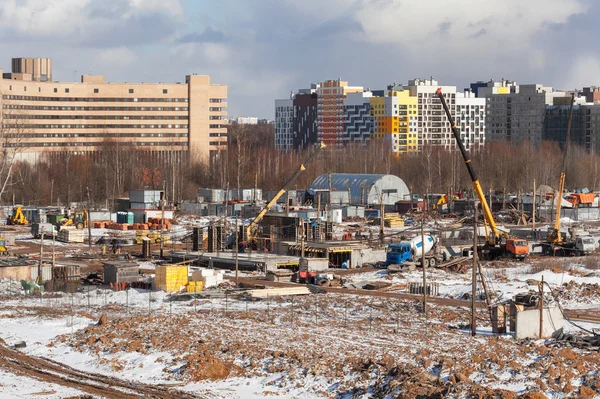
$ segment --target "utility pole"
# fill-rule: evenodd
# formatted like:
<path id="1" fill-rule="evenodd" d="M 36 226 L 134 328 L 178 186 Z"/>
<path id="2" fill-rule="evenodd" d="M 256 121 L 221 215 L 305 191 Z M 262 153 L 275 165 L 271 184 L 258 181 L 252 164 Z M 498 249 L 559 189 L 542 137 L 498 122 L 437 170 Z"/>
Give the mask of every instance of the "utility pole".
<path id="1" fill-rule="evenodd" d="M 85 213 L 86 218 L 85 223 L 87 223 L 88 231 L 89 255 L 90 254 L 91 256 L 92 252 L 92 244 L 91 223 L 92 225 L 91 218 L 91 200 L 90 191 L 88 187 L 86 187 L 87 200 L 88 204 L 87 205 L 88 209 Z"/>
<path id="2" fill-rule="evenodd" d="M 539 334 L 539 338 L 542 338 L 543 334 L 543 327 L 544 319 L 543 315 L 544 311 L 544 277 L 542 273 L 542 275 L 540 287 L 540 319 Z"/>
<path id="3" fill-rule="evenodd" d="M 163 231 L 164 227 L 164 199 L 166 187 L 166 183 L 165 181 L 163 191 L 160 196 L 161 216 L 160 240 L 160 255 L 161 259 L 163 257 L 164 245 L 163 241 L 164 241 Z"/>
<path id="4" fill-rule="evenodd" d="M 53 226 L 52 237 L 52 268 L 56 267 L 55 266 L 55 240 L 56 236 L 54 232 L 54 228 Z"/>
<path id="5" fill-rule="evenodd" d="M 383 244 L 384 240 L 384 228 L 385 220 L 384 222 L 385 216 L 385 208 L 383 198 L 383 191 L 380 196 L 380 239 Z"/>
<path id="6" fill-rule="evenodd" d="M 41 236 L 40 253 L 40 257 L 38 267 L 38 275 L 36 281 L 36 283 L 40 283 L 42 279 L 42 266 L 43 252 L 44 236 L 45 232 L 44 231 L 44 227 L 42 227 L 41 230 Z"/>
<path id="7" fill-rule="evenodd" d="M 536 206 L 536 196 L 537 198 L 536 189 L 536 181 L 537 180 L 533 179 L 533 199 L 532 218 L 532 231 L 535 231 L 535 224 Z"/>
<path id="8" fill-rule="evenodd" d="M 236 213 L 235 226 L 235 276 L 236 288 L 239 287 L 238 273 L 239 267 L 238 263 L 239 247 L 239 239 L 238 222 L 238 218 Z"/>
<path id="9" fill-rule="evenodd" d="M 421 231 L 421 240 L 422 238 L 421 247 L 422 252 L 421 257 L 421 262 L 423 273 L 423 310 L 425 318 L 425 325 L 427 325 L 427 293 L 426 288 L 427 282 L 426 278 L 425 255 L 425 244 L 424 233 L 425 213 L 425 209 L 422 210 Z"/>
<path id="10" fill-rule="evenodd" d="M 478 202 L 474 202 L 475 209 L 473 245 L 473 255 L 472 278 L 471 308 L 471 335 L 474 336 L 476 335 L 476 294 L 477 282 L 478 246 Z"/>

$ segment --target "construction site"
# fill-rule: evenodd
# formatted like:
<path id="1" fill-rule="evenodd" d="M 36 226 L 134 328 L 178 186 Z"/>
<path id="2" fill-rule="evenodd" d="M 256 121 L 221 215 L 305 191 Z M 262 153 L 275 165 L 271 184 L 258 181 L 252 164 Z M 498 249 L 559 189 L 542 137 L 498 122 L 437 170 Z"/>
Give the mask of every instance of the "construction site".
<path id="1" fill-rule="evenodd" d="M 319 143 L 277 192 L 254 187 L 199 187 L 197 199 L 176 203 L 166 201 L 165 190 L 133 190 L 112 209 L 92 209 L 88 200 L 70 207 L 5 206 L 0 249 L 0 396 L 25 386 L 27 395 L 48 398 L 259 398 L 268 396 L 303 398 L 599 398 L 600 394 L 600 194 L 584 188 L 567 192 L 565 165 L 554 187 L 532 184 L 529 192 L 503 193 L 485 190 L 456 130 L 443 94 L 438 90 L 439 100 L 449 121 L 472 186 L 455 192 L 413 193 L 400 176 L 385 174 L 353 174 L 311 170 L 311 161 L 330 148 Z M 297 188 L 297 177 L 308 172 L 316 176 L 310 187 Z"/>

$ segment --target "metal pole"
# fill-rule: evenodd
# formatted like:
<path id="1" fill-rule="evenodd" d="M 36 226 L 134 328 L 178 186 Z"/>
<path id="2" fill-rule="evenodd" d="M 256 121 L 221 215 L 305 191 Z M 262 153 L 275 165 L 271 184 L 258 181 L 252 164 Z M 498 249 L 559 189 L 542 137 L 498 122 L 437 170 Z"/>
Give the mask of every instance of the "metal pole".
<path id="1" fill-rule="evenodd" d="M 235 278 L 236 288 L 239 287 L 239 281 L 238 276 L 239 266 L 238 262 L 239 252 L 239 239 L 238 222 L 238 218 L 236 214 L 235 225 Z"/>
<path id="2" fill-rule="evenodd" d="M 425 318 L 425 322 L 427 325 L 427 300 L 426 283 L 427 285 L 426 278 L 425 255 L 424 245 L 425 246 L 424 232 L 425 214 L 425 209 L 422 210 L 421 233 L 421 237 L 422 241 L 421 250 L 422 251 L 421 258 L 421 262 L 423 274 L 423 310 Z"/>
<path id="3" fill-rule="evenodd" d="M 535 223 L 536 207 L 536 196 L 537 198 L 536 191 L 536 181 L 537 180 L 533 179 L 533 199 L 532 218 L 532 231 L 535 231 L 535 227 L 536 227 Z"/>
<path id="4" fill-rule="evenodd" d="M 88 209 L 86 213 L 86 218 L 85 223 L 87 223 L 88 231 L 88 236 L 89 250 L 90 256 L 92 253 L 92 244 L 91 223 L 91 200 L 90 191 L 88 187 L 86 187 L 86 191 L 88 203 Z"/>
<path id="5" fill-rule="evenodd" d="M 380 238 L 381 242 L 384 242 L 384 228 L 385 220 L 384 222 L 385 214 L 385 210 L 383 200 L 383 194 L 381 195 L 380 204 Z"/>
<path id="6" fill-rule="evenodd" d="M 475 303 L 477 283 L 477 269 L 478 255 L 477 251 L 478 247 L 478 205 L 475 201 L 474 224 L 473 251 L 472 281 L 471 306 L 471 335 L 474 336 L 476 335 L 476 310 Z"/>
<path id="7" fill-rule="evenodd" d="M 41 283 L 42 279 L 42 262 L 43 254 L 44 234 L 44 227 L 42 227 L 41 230 L 41 236 L 40 253 L 40 257 L 38 267 L 38 275 L 36 281 L 36 283 Z"/>
<path id="8" fill-rule="evenodd" d="M 540 297 L 541 295 L 540 302 L 540 319 L 539 334 L 539 338 L 543 338 L 543 331 L 544 319 L 543 315 L 544 309 L 544 277 L 542 274 L 541 282 Z"/>
<path id="9" fill-rule="evenodd" d="M 164 202 L 165 202 L 164 198 L 166 186 L 166 181 L 165 184 L 165 188 L 161 194 L 160 198 L 161 214 L 160 235 L 160 255 L 161 259 L 163 257 L 164 245 L 163 241 L 164 241 L 163 231 L 164 227 Z"/>

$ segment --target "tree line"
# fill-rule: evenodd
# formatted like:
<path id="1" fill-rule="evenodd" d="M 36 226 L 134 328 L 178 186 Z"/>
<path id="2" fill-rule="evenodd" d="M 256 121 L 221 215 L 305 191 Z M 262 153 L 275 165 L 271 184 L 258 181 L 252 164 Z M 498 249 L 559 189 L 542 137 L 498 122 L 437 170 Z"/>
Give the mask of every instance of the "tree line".
<path id="1" fill-rule="evenodd" d="M 0 171 L 0 186 L 6 180 L 6 189 L 0 193 L 3 204 L 18 203 L 29 205 L 67 204 L 87 201 L 86 188 L 90 189 L 92 202 L 98 207 L 112 207 L 114 199 L 127 197 L 130 189 L 165 189 L 169 203 L 196 199 L 198 187 L 221 188 L 250 188 L 256 186 L 265 190 L 278 190 L 295 173 L 313 149 L 286 152 L 278 151 L 274 145 L 274 127 L 270 125 L 229 125 L 229 151 L 209 159 L 188 159 L 189 154 L 174 152 L 160 154 L 141 151 L 122 143 L 107 140 L 99 151 L 87 155 L 65 154 L 43 157 L 35 163 L 16 161 Z M 446 193 L 471 188 L 471 183 L 460 153 L 433 146 L 425 146 L 418 154 L 394 156 L 385 140 L 374 140 L 369 143 L 353 143 L 340 148 L 329 147 L 319 153 L 293 185 L 292 189 L 306 189 L 319 174 L 330 173 L 393 174 L 402 178 L 413 193 Z M 557 143 L 544 142 L 538 147 L 528 144 L 514 144 L 502 142 L 489 142 L 481 149 L 470 153 L 472 164 L 486 193 L 490 190 L 507 193 L 532 192 L 534 178 L 538 185 L 558 186 L 564 155 Z M 600 190 L 600 157 L 576 146 L 571 146 L 566 165 L 566 189 L 585 188 Z"/>

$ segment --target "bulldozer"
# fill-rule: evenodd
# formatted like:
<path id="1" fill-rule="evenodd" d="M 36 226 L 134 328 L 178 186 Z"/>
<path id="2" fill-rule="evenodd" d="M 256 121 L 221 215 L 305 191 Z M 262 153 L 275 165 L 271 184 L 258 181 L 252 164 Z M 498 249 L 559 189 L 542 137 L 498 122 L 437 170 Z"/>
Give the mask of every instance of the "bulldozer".
<path id="1" fill-rule="evenodd" d="M 78 229 L 83 229 L 88 227 L 88 219 L 87 210 L 82 210 L 84 211 L 76 212 L 62 219 L 61 219 L 59 223 L 61 227 L 66 226 L 74 226 Z"/>
<path id="2" fill-rule="evenodd" d="M 14 209 L 13 214 L 10 218 L 9 220 L 11 225 L 27 225 L 28 221 L 23 212 L 22 206 L 19 205 Z"/>

